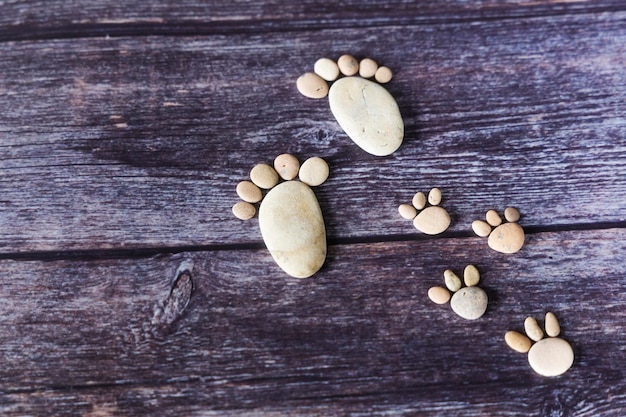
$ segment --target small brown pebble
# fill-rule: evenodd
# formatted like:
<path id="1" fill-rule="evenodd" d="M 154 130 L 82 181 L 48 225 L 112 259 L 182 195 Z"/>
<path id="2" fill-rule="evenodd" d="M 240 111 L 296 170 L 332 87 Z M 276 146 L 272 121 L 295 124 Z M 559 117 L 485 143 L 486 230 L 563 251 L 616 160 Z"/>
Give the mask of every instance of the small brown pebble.
<path id="1" fill-rule="evenodd" d="M 459 290 L 462 286 L 462 283 L 460 278 L 451 270 L 448 269 L 444 271 L 444 281 L 446 286 L 450 291 L 455 292 Z"/>
<path id="2" fill-rule="evenodd" d="M 279 179 L 278 174 L 274 168 L 267 164 L 258 164 L 251 169 L 250 176 L 252 182 L 262 189 L 269 189 L 273 187 L 278 183 Z"/>
<path id="3" fill-rule="evenodd" d="M 475 234 L 481 237 L 485 237 L 489 235 L 491 233 L 492 229 L 490 225 L 486 222 L 481 220 L 477 220 L 472 223 L 472 228 Z"/>
<path id="4" fill-rule="evenodd" d="M 242 201 L 237 203 L 232 207 L 232 211 L 234 215 L 238 218 L 242 220 L 247 220 L 253 217 L 257 213 L 255 208 L 252 204 Z"/>
<path id="5" fill-rule="evenodd" d="M 392 72 L 389 67 L 384 66 L 380 66 L 377 70 L 375 74 L 375 78 L 379 83 L 384 84 L 389 82 L 392 78 Z"/>
<path id="6" fill-rule="evenodd" d="M 262 197 L 262 191 L 253 183 L 249 181 L 241 181 L 236 188 L 237 195 L 243 200 L 250 203 L 255 203 L 261 201 Z"/>
<path id="7" fill-rule="evenodd" d="M 422 192 L 417 192 L 412 199 L 412 203 L 414 207 L 418 210 L 422 210 L 425 207 L 426 203 L 426 197 L 424 193 Z"/>
<path id="8" fill-rule="evenodd" d="M 293 180 L 298 174 L 300 166 L 298 159 L 294 156 L 289 154 L 281 154 L 275 158 L 274 163 L 274 168 L 280 177 L 285 180 Z"/>
<path id="9" fill-rule="evenodd" d="M 544 334 L 536 320 L 532 317 L 526 317 L 524 324 L 525 331 L 529 338 L 534 341 L 538 341 L 543 338 Z"/>
<path id="10" fill-rule="evenodd" d="M 508 331 L 505 335 L 505 341 L 508 346 L 512 349 L 518 352 L 523 353 L 527 353 L 530 349 L 532 343 L 530 339 L 521 333 L 514 331 Z"/>
<path id="11" fill-rule="evenodd" d="M 328 58 L 320 58 L 315 62 L 314 67 L 314 72 L 322 78 L 327 81 L 333 81 L 337 79 L 339 75 L 339 69 L 336 62 Z"/>
<path id="12" fill-rule="evenodd" d="M 557 318 L 553 312 L 547 312 L 545 318 L 545 326 L 546 334 L 551 337 L 557 337 L 560 333 L 560 326 Z"/>
<path id="13" fill-rule="evenodd" d="M 464 272 L 464 281 L 465 285 L 469 287 L 472 286 L 478 285 L 478 284 L 480 280 L 480 274 L 476 266 L 470 264 L 465 267 Z"/>
<path id="14" fill-rule="evenodd" d="M 442 194 L 439 188 L 432 188 L 429 193 L 428 196 L 428 203 L 434 206 L 438 205 L 441 202 L 442 198 Z"/>
<path id="15" fill-rule="evenodd" d="M 505 219 L 509 222 L 516 222 L 520 219 L 520 214 L 518 210 L 517 209 L 512 207 L 509 207 L 505 209 L 504 213 Z"/>
<path id="16" fill-rule="evenodd" d="M 431 287 L 428 291 L 428 296 L 434 303 L 439 304 L 444 304 L 449 301 L 451 296 L 449 291 L 445 288 L 441 287 Z"/>
<path id="17" fill-rule="evenodd" d="M 349 55 L 342 55 L 338 60 L 337 64 L 341 73 L 347 76 L 351 76 L 357 74 L 359 70 L 359 65 L 357 60 L 353 56 Z"/>
<path id="18" fill-rule="evenodd" d="M 366 59 L 361 60 L 359 67 L 359 75 L 364 78 L 369 78 L 374 77 L 378 68 L 378 64 L 373 60 L 369 58 L 364 58 Z"/>
<path id="19" fill-rule="evenodd" d="M 296 83 L 298 89 L 300 93 L 309 98 L 318 99 L 328 96 L 328 83 L 322 78 L 318 75 L 309 71 L 298 78 Z"/>
<path id="20" fill-rule="evenodd" d="M 305 161 L 300 168 L 299 177 L 302 182 L 310 186 L 316 186 L 325 182 L 329 175 L 329 166 L 322 158 L 316 157 L 312 157 Z"/>
<path id="21" fill-rule="evenodd" d="M 411 220 L 415 218 L 417 214 L 417 210 L 411 205 L 407 204 L 401 204 L 398 208 L 399 213 L 402 218 L 409 220 Z"/>
<path id="22" fill-rule="evenodd" d="M 502 223 L 502 219 L 498 213 L 494 210 L 488 210 L 486 214 L 486 220 L 492 227 L 498 226 Z"/>

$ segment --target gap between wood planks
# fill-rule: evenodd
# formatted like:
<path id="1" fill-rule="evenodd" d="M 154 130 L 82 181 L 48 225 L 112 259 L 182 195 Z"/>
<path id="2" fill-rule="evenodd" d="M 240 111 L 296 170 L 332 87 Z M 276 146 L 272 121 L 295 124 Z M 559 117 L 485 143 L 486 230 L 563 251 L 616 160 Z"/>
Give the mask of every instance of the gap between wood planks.
<path id="1" fill-rule="evenodd" d="M 8 253 L 0 253 L 0 260 L 29 261 L 44 261 L 77 260 L 93 261 L 111 259 L 135 259 L 148 258 L 159 255 L 192 252 L 228 251 L 249 250 L 257 250 L 266 249 L 263 241 L 255 241 L 241 244 L 174 246 L 150 247 L 143 247 L 124 249 L 104 249 L 44 251 Z M 328 246 L 373 243 L 400 242 L 420 240 L 478 238 L 472 231 L 461 231 L 459 232 L 445 232 L 441 235 L 431 236 L 420 234 L 377 235 L 351 238 L 332 238 L 327 240 Z M 525 234 L 529 235 L 543 233 L 554 233 L 571 231 L 621 229 L 626 229 L 626 221 L 619 222 L 585 223 L 544 226 L 524 226 Z"/>

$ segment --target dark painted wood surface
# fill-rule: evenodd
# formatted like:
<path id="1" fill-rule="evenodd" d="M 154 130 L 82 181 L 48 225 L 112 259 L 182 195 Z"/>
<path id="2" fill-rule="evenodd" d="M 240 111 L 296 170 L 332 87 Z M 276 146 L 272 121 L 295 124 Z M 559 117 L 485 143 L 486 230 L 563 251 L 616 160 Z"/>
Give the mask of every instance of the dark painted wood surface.
<path id="1" fill-rule="evenodd" d="M 380 2 L 299 2 L 86 4 L 73 2 L 0 2 L 0 215 L 1 333 L 0 408 L 2 415 L 116 416 L 153 415 L 530 415 L 623 416 L 626 412 L 625 349 L 626 103 L 626 8 L 622 2 L 430 2 L 421 4 Z M 231 215 L 235 186 L 257 162 L 269 162 L 282 152 L 326 158 L 332 177 L 315 190 L 324 214 L 330 246 L 326 264 L 315 277 L 303 281 L 286 278 L 263 247 L 257 221 L 241 222 Z M 390 158 L 376 158 L 363 153 L 338 129 L 325 100 L 313 101 L 298 95 L 294 80 L 322 56 L 336 57 L 345 52 L 373 58 L 395 70 L 388 88 L 399 103 L 406 125 L 406 143 Z M 546 379 L 533 374 L 524 356 L 507 349 L 502 338 L 507 329 L 522 330 L 525 316 L 541 318 L 547 310 L 555 311 L 576 354 L 573 368 L 560 378 Z M 441 284 L 444 268 L 461 271 L 468 262 L 478 265 L 491 301 L 486 316 L 475 322 L 462 321 L 445 306 L 435 306 L 425 297 L 428 287 Z M 518 255 L 497 255 L 468 226 L 492 207 L 500 211 L 510 205 L 520 208 L 528 242 Z M 425 238 L 397 215 L 397 205 L 434 186 L 440 187 L 454 223 L 445 235 Z"/>

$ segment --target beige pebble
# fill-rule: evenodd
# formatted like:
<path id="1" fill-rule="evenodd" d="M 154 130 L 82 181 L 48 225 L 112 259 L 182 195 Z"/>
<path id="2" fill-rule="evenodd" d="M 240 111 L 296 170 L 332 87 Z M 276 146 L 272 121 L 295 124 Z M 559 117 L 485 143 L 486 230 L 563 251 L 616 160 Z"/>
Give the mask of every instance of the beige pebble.
<path id="1" fill-rule="evenodd" d="M 478 284 L 480 280 L 480 274 L 476 266 L 470 264 L 465 267 L 464 272 L 464 282 L 466 286 L 473 286 L 478 285 Z"/>
<path id="2" fill-rule="evenodd" d="M 550 337 L 539 341 L 532 346 L 528 354 L 528 360 L 531 367 L 534 371 L 543 376 L 551 377 L 560 375 L 566 372 L 572 366 L 574 359 L 574 353 L 570 344 L 566 341 L 560 338 L 554 337 Z"/>
<path id="3" fill-rule="evenodd" d="M 385 66 L 380 66 L 377 70 L 375 74 L 375 80 L 382 84 L 387 83 L 392 80 L 392 73 L 391 69 Z"/>
<path id="4" fill-rule="evenodd" d="M 529 338 L 534 341 L 538 341 L 543 338 L 544 334 L 536 320 L 532 317 L 526 317 L 524 324 L 525 331 Z"/>
<path id="5" fill-rule="evenodd" d="M 428 200 L 429 204 L 434 205 L 439 205 L 442 199 L 442 194 L 439 188 L 432 188 L 429 193 L 428 196 Z"/>
<path id="6" fill-rule="evenodd" d="M 453 295 L 450 302 L 452 310 L 457 314 L 465 319 L 472 320 L 480 318 L 486 312 L 488 301 L 487 294 L 480 287 L 475 286 L 471 287 L 466 287 L 462 288 Z"/>
<path id="7" fill-rule="evenodd" d="M 237 203 L 232 207 L 232 211 L 234 215 L 238 218 L 242 220 L 247 220 L 253 218 L 256 213 L 256 208 L 250 203 L 243 201 Z"/>
<path id="8" fill-rule="evenodd" d="M 266 195 L 259 208 L 259 227 L 266 246 L 278 266 L 291 276 L 298 278 L 305 278 L 311 276 L 321 268 L 326 258 L 326 238 L 324 222 L 318 200 L 309 186 L 299 181 L 286 181 L 272 188 Z"/>
<path id="9" fill-rule="evenodd" d="M 504 214 L 506 220 L 510 222 L 516 222 L 520 219 L 520 215 L 519 211 L 515 208 L 511 207 L 509 207 L 505 209 Z"/>
<path id="10" fill-rule="evenodd" d="M 412 200 L 412 204 L 417 210 L 421 210 L 425 207 L 426 203 L 426 197 L 424 193 L 422 192 L 418 192 L 413 196 Z"/>
<path id="11" fill-rule="evenodd" d="M 249 181 L 241 181 L 236 188 L 237 195 L 245 202 L 254 203 L 261 201 L 262 197 L 262 190 L 253 183 Z"/>
<path id="12" fill-rule="evenodd" d="M 411 205 L 407 204 L 400 204 L 398 208 L 399 213 L 401 217 L 405 219 L 410 220 L 414 219 L 417 214 L 417 210 Z"/>
<path id="13" fill-rule="evenodd" d="M 269 189 L 273 187 L 278 183 L 279 179 L 278 173 L 274 169 L 273 167 L 267 164 L 258 164 L 251 169 L 250 176 L 252 182 L 262 189 Z"/>
<path id="14" fill-rule="evenodd" d="M 316 157 L 312 157 L 305 161 L 300 168 L 299 177 L 301 181 L 310 186 L 317 186 L 325 182 L 329 175 L 329 166 L 322 158 Z"/>
<path id="15" fill-rule="evenodd" d="M 353 56 L 349 55 L 343 55 L 338 59 L 337 64 L 341 73 L 347 76 L 351 76 L 357 74 L 359 70 L 359 64 L 357 60 Z"/>
<path id="16" fill-rule="evenodd" d="M 531 347 L 532 343 L 530 339 L 521 333 L 514 331 L 508 331 L 505 335 L 505 341 L 508 346 L 512 349 L 516 351 L 521 353 L 525 353 L 529 351 Z"/>
<path id="17" fill-rule="evenodd" d="M 325 80 L 318 75 L 314 73 L 309 72 L 304 74 L 298 78 L 296 83 L 298 89 L 300 93 L 309 98 L 319 99 L 327 96 L 329 91 L 328 84 Z"/>
<path id="18" fill-rule="evenodd" d="M 327 81 L 333 81 L 337 79 L 339 75 L 339 70 L 338 66 L 336 62 L 328 58 L 320 58 L 315 62 L 314 67 L 314 72 L 322 78 Z"/>
<path id="19" fill-rule="evenodd" d="M 449 227 L 451 220 L 448 212 L 440 206 L 430 206 L 421 211 L 414 219 L 414 227 L 423 233 L 430 235 L 434 235 L 442 233 Z"/>
<path id="20" fill-rule="evenodd" d="M 294 156 L 289 154 L 281 154 L 275 158 L 274 163 L 274 168 L 280 177 L 285 180 L 291 180 L 295 178 L 298 174 L 300 166 L 298 159 Z"/>
<path id="21" fill-rule="evenodd" d="M 492 227 L 498 226 L 502 223 L 502 219 L 498 213 L 494 210 L 488 210 L 486 214 L 486 220 Z"/>
<path id="22" fill-rule="evenodd" d="M 369 58 L 364 58 L 366 59 L 361 60 L 359 67 L 359 74 L 361 77 L 368 78 L 374 77 L 378 68 L 378 64 L 373 60 Z"/>
<path id="23" fill-rule="evenodd" d="M 451 296 L 449 291 L 445 288 L 441 287 L 431 287 L 428 291 L 428 296 L 434 303 L 439 304 L 444 304 L 449 301 Z"/>
<path id="24" fill-rule="evenodd" d="M 523 229 L 518 223 L 504 223 L 494 229 L 488 239 L 488 246 L 499 252 L 509 254 L 518 252 L 523 247 L 525 236 Z"/>
<path id="25" fill-rule="evenodd" d="M 454 292 L 458 291 L 462 287 L 462 283 L 460 278 L 451 270 L 448 269 L 444 271 L 444 281 L 446 286 L 450 291 Z"/>
<path id="26" fill-rule="evenodd" d="M 545 330 L 547 335 L 551 337 L 557 337 L 560 333 L 560 326 L 557 318 L 553 312 L 547 312 L 545 318 Z"/>
<path id="27" fill-rule="evenodd" d="M 490 225 L 486 222 L 481 220 L 477 220 L 472 223 L 472 228 L 475 234 L 481 237 L 485 237 L 489 235 L 491 233 L 492 229 Z"/>

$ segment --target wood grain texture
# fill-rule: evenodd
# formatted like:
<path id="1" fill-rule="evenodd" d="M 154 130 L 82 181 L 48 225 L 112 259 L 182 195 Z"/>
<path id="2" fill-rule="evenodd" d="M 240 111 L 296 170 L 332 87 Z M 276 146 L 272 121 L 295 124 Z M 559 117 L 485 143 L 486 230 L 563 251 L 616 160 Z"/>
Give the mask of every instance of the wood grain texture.
<path id="1" fill-rule="evenodd" d="M 5 99 L 0 103 L 0 160 L 2 197 L 0 250 L 5 253 L 64 250 L 222 245 L 259 242 L 260 236 L 255 221 L 244 224 L 233 217 L 229 209 L 237 200 L 234 188 L 256 162 L 271 162 L 280 152 L 292 152 L 302 159 L 322 155 L 331 165 L 331 179 L 317 190 L 331 239 L 412 234 L 412 227 L 395 213 L 398 204 L 409 201 L 414 192 L 440 186 L 453 220 L 452 232 L 469 233 L 469 225 L 491 208 L 519 207 L 524 225 L 540 229 L 596 223 L 624 224 L 626 213 L 626 152 L 625 13 L 485 22 L 475 25 L 453 24 L 328 31 L 323 39 L 317 32 L 305 32 L 286 37 L 280 33 L 190 39 L 168 38 L 55 40 L 1 45 L 0 92 Z M 372 56 L 395 70 L 397 75 L 388 88 L 398 101 L 406 123 L 406 142 L 393 157 L 379 159 L 363 153 L 343 134 L 330 113 L 327 102 L 309 100 L 296 93 L 294 80 L 322 55 L 338 56 L 344 50 L 360 56 Z"/>
<path id="2" fill-rule="evenodd" d="M 626 234 L 623 229 L 544 233 L 533 236 L 517 257 L 490 252 L 481 238 L 450 239 L 330 246 L 327 264 L 314 279 L 292 280 L 279 271 L 266 250 L 221 251 L 125 260 L 32 262 L 1 261 L 0 266 L 8 279 L 0 289 L 0 296 L 12 304 L 3 304 L 0 316 L 1 327 L 13 335 L 0 346 L 3 367 L 0 371 L 3 415 L 155 415 L 189 416 L 230 414 L 255 415 L 435 415 L 540 415 L 617 416 L 626 409 L 626 396 L 623 391 L 626 332 L 626 281 L 621 263 L 626 246 Z M 546 311 L 554 311 L 562 322 L 562 336 L 571 342 L 575 352 L 575 365 L 561 378 L 540 378 L 530 370 L 525 355 L 510 350 L 502 340 L 506 330 L 523 330 L 523 319 L 529 315 L 542 319 Z M 425 294 L 430 286 L 442 284 L 444 269 L 460 270 L 471 261 L 479 267 L 490 302 L 486 315 L 478 321 L 465 321 L 454 314 L 448 306 L 433 305 Z M 172 281 L 180 269 L 189 270 L 194 289 L 174 314 L 163 314 L 171 297 Z"/>

